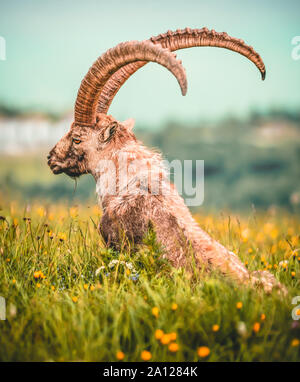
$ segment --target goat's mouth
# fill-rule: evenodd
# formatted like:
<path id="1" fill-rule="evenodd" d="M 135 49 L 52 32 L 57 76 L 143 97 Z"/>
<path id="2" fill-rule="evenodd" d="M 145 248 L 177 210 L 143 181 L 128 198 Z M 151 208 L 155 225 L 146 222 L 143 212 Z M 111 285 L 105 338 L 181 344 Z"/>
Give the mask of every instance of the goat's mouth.
<path id="1" fill-rule="evenodd" d="M 49 159 L 48 164 L 52 172 L 56 175 L 61 173 L 64 172 L 63 168 L 61 166 L 54 162 L 51 162 Z"/>
<path id="2" fill-rule="evenodd" d="M 73 178 L 79 177 L 81 174 L 77 168 L 71 168 L 69 167 L 67 168 L 60 163 L 49 159 L 48 162 L 48 164 L 52 172 L 56 175 L 63 173 Z"/>

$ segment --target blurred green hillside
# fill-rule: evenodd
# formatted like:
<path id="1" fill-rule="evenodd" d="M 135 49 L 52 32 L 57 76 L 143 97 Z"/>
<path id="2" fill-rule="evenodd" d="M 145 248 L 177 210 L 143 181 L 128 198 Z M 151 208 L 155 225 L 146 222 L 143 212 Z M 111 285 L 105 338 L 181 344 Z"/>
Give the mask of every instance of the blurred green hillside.
<path id="1" fill-rule="evenodd" d="M 190 160 L 204 159 L 205 185 L 205 195 L 203 207 L 212 208 L 229 207 L 235 209 L 242 209 L 251 207 L 252 203 L 255 207 L 263 208 L 275 205 L 291 208 L 293 204 L 297 204 L 300 190 L 300 117 L 296 115 L 280 112 L 273 112 L 265 115 L 253 114 L 245 122 L 230 117 L 214 125 L 203 123 L 199 125 L 188 127 L 174 123 L 169 123 L 165 129 L 154 134 L 145 132 L 141 135 L 144 141 L 153 146 L 159 147 L 169 160 L 177 158 L 181 160 L 192 159 Z M 197 176 L 194 171 L 193 177 Z"/>
<path id="2" fill-rule="evenodd" d="M 174 159 L 185 160 L 204 160 L 205 176 L 205 194 L 203 207 L 209 209 L 229 208 L 239 210 L 251 208 L 253 205 L 258 208 L 267 208 L 273 205 L 292 209 L 299 203 L 300 195 L 300 113 L 274 110 L 264 114 L 252 113 L 246 120 L 239 120 L 232 117 L 225 118 L 217 123 L 201 122 L 193 125 L 185 126 L 171 121 L 161 129 L 155 131 L 137 126 L 136 134 L 147 146 L 159 148 L 170 162 Z M 0 155 L 0 183 L 1 193 L 8 194 L 13 198 L 53 200 L 65 199 L 74 202 L 74 200 L 96 200 L 95 185 L 92 176 L 84 176 L 79 179 L 77 184 L 71 179 L 64 175 L 54 176 L 49 169 L 46 162 L 48 148 L 41 149 L 33 153 L 14 155 Z M 197 175 L 194 168 L 193 175 L 194 183 Z"/>

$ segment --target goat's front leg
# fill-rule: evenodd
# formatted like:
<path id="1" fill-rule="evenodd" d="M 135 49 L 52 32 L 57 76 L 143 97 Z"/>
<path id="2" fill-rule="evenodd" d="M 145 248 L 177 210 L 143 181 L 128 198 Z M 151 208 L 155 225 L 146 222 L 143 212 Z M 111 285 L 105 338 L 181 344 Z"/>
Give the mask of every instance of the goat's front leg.
<path id="1" fill-rule="evenodd" d="M 199 226 L 192 216 L 190 212 L 183 202 L 179 202 L 175 197 L 169 205 L 169 207 L 178 223 L 178 231 L 177 238 L 182 233 L 191 245 L 200 269 L 203 264 L 208 266 L 209 269 L 214 269 L 219 271 L 224 275 L 236 281 L 240 284 L 254 286 L 262 286 L 267 293 L 270 293 L 273 288 L 277 288 L 286 293 L 286 288 L 279 283 L 271 273 L 264 271 L 249 272 L 237 255 L 227 249 L 215 240 Z M 164 238 L 166 230 L 163 230 L 161 234 L 162 236 L 162 243 Z M 172 237 L 172 235 L 167 235 L 167 237 Z"/>
<path id="2" fill-rule="evenodd" d="M 273 289 L 277 289 L 285 294 L 288 293 L 286 289 L 270 272 L 264 271 L 257 271 L 249 272 L 237 255 L 232 252 L 228 250 L 219 243 L 214 241 L 209 250 L 206 254 L 209 258 L 209 261 L 212 267 L 219 269 L 222 273 L 228 276 L 242 284 L 249 285 L 256 287 L 262 287 L 266 293 L 271 293 Z"/>
<path id="3" fill-rule="evenodd" d="M 277 280 L 271 272 L 265 271 L 257 270 L 259 271 L 255 271 L 251 272 L 250 276 L 251 284 L 254 286 L 263 286 L 264 289 L 266 293 L 271 293 L 274 288 L 276 289 L 285 295 L 287 294 L 287 290 L 286 287 L 279 282 Z"/>

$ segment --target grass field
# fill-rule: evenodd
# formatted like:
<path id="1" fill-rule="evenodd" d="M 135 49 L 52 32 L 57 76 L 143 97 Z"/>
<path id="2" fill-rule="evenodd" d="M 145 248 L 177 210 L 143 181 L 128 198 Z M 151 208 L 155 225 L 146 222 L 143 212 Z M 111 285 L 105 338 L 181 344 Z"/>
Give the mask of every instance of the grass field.
<path id="1" fill-rule="evenodd" d="M 254 213 L 247 217 L 223 215 L 196 215 L 197 220 L 210 234 L 239 255 L 249 269 L 269 269 L 288 289 L 288 296 L 282 297 L 275 292 L 266 296 L 262 290 L 252 290 L 235 285 L 216 274 L 207 277 L 196 273 L 192 276 L 173 268 L 166 262 L 159 259 L 161 251 L 151 232 L 145 240 L 145 245 L 137 252 L 126 250 L 117 253 L 105 247 L 96 229 L 101 213 L 96 206 L 74 206 L 69 208 L 62 204 L 45 205 L 39 204 L 23 205 L 16 202 L 6 203 L 2 201 L 0 215 L 0 293 L 6 300 L 6 320 L 0 321 L 0 361 L 143 361 L 300 361 L 300 321 L 292 319 L 292 311 L 297 306 L 292 304 L 292 298 L 300 294 L 299 286 L 300 260 L 299 217 L 284 212 Z M 296 311 L 300 315 L 300 305 Z"/>

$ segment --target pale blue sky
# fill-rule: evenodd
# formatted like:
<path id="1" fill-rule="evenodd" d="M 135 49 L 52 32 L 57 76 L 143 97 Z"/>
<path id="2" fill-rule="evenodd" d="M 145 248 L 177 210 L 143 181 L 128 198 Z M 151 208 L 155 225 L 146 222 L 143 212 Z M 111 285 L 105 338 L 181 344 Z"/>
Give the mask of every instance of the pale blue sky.
<path id="1" fill-rule="evenodd" d="M 186 69 L 189 87 L 187 96 L 182 98 L 177 82 L 167 70 L 155 64 L 149 64 L 132 77 L 119 92 L 109 112 L 120 120 L 133 117 L 139 122 L 153 127 L 169 119 L 196 121 L 201 118 L 215 119 L 229 113 L 243 115 L 253 108 L 284 107 L 300 107 L 300 61 L 293 61 L 291 57 L 292 46 L 291 41 L 293 37 L 300 34 L 300 2 L 296 0 L 235 1 L 199 0 L 146 1 L 58 0 L 45 1 L 31 0 L 0 0 L 0 35 L 6 39 L 7 49 L 7 61 L 0 61 L 0 102 L 33 109 L 40 108 L 56 112 L 72 109 L 81 80 L 94 60 L 106 50 L 122 41 L 133 40 L 142 40 L 166 31 L 184 27 L 199 28 L 204 26 L 243 39 L 260 53 L 266 63 L 267 75 L 265 82 L 260 80 L 259 72 L 251 62 L 236 53 L 214 48 L 195 48 L 177 52 Z"/>

